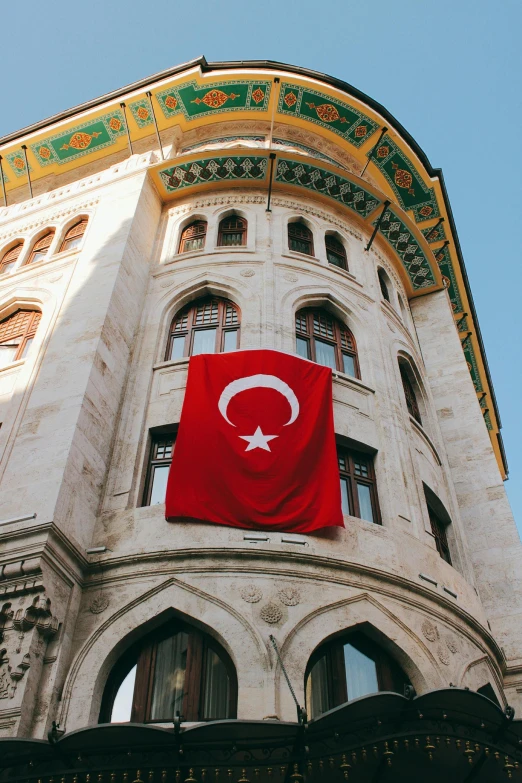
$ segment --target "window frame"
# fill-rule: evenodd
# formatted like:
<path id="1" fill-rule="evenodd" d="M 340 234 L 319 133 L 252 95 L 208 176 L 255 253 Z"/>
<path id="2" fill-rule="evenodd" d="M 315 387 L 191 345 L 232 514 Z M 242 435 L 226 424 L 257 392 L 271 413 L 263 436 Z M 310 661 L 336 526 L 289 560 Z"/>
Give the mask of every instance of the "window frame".
<path id="1" fill-rule="evenodd" d="M 99 719 L 99 723 L 110 723 L 115 700 L 120 687 L 128 673 L 136 666 L 136 676 L 133 692 L 130 722 L 153 724 L 171 722 L 175 716 L 167 716 L 154 719 L 150 718 L 154 685 L 155 668 L 158 645 L 163 641 L 181 632 L 188 634 L 187 659 L 181 715 L 184 722 L 214 720 L 202 717 L 206 683 L 206 664 L 209 651 L 215 652 L 223 663 L 229 679 L 228 719 L 235 719 L 237 715 L 237 673 L 234 664 L 227 651 L 210 635 L 175 617 L 144 636 L 127 650 L 117 662 L 111 671 L 105 685 Z"/>
<path id="2" fill-rule="evenodd" d="M 331 234 L 325 234 L 325 248 L 327 260 L 329 265 L 348 271 L 348 264 L 346 248 L 343 242 L 334 235 L 330 233 Z M 331 261 L 330 262 L 329 253 L 337 257 L 341 261 L 338 264 Z M 339 247 L 332 247 L 332 243 Z"/>
<path id="3" fill-rule="evenodd" d="M 89 218 L 84 216 L 80 218 L 67 229 L 61 241 L 59 251 L 57 252 L 66 252 L 70 250 L 78 250 L 82 242 L 88 225 Z M 80 242 L 76 247 L 70 248 L 67 246 L 67 242 L 79 238 Z M 83 225 L 83 230 L 73 233 L 75 229 L 80 229 Z"/>
<path id="4" fill-rule="evenodd" d="M 381 297 L 391 305 L 391 297 L 389 289 L 389 283 L 386 277 L 385 271 L 381 267 L 378 270 L 378 275 L 379 285 L 381 293 Z"/>
<path id="5" fill-rule="evenodd" d="M 154 475 L 156 467 L 166 467 L 171 465 L 178 428 L 178 424 L 166 431 L 150 433 L 150 442 L 147 453 L 147 463 L 144 486 L 142 496 L 141 507 L 151 507 L 150 503 L 151 499 L 154 482 Z M 171 449 L 170 457 L 159 458 L 156 456 L 158 448 L 161 443 L 170 444 L 172 448 Z"/>
<path id="6" fill-rule="evenodd" d="M 30 313 L 31 315 L 24 328 L 20 331 L 15 333 L 8 338 L 9 342 L 20 341 L 18 348 L 13 359 L 7 366 L 12 363 L 20 360 L 25 352 L 28 341 L 34 339 L 41 320 L 42 314 L 40 310 L 32 310 L 19 307 L 8 316 L 0 320 L 0 327 L 11 318 L 15 318 L 18 313 Z M 8 345 L 9 343 L 0 339 L 0 345 Z"/>
<path id="7" fill-rule="evenodd" d="M 305 676 L 305 699 L 308 688 L 308 680 L 313 668 L 322 658 L 326 656 L 326 663 L 327 681 L 326 686 L 330 710 L 349 702 L 349 698 L 344 658 L 344 646 L 347 642 L 374 661 L 376 668 L 378 692 L 391 690 L 398 693 L 402 693 L 404 689 L 398 690 L 400 678 L 404 677 L 403 686 L 411 683 L 399 663 L 377 642 L 372 639 L 357 627 L 349 631 L 337 634 L 331 639 L 324 642 L 312 653 L 306 667 Z M 310 715 L 311 705 L 307 703 L 306 707 Z M 312 719 L 320 716 L 315 714 Z"/>
<path id="8" fill-rule="evenodd" d="M 406 406 L 409 414 L 421 427 L 423 426 L 422 419 L 414 386 L 409 376 L 408 370 L 404 362 L 399 362 L 399 367 Z"/>
<path id="9" fill-rule="evenodd" d="M 335 347 L 336 371 L 344 373 L 349 377 L 361 378 L 356 339 L 351 330 L 330 312 L 322 308 L 305 307 L 298 310 L 295 315 L 295 336 L 307 341 L 308 347 L 308 359 L 317 363 L 317 354 L 315 340 L 318 339 Z M 316 316 L 331 319 L 333 323 L 334 339 L 321 335 L 316 335 L 314 331 L 314 320 Z M 351 376 L 344 368 L 343 354 L 353 357 L 354 363 L 355 375 Z M 351 341 L 353 348 L 343 348 L 342 341 L 342 331 L 347 333 L 349 342 Z M 300 331 L 298 320 L 304 315 L 306 319 L 306 332 Z"/>
<path id="10" fill-rule="evenodd" d="M 431 505 L 427 502 L 428 514 L 430 522 L 431 531 L 435 541 L 437 551 L 439 555 L 444 561 L 450 565 L 452 565 L 451 553 L 447 537 L 447 529 L 449 524 L 444 522 L 434 510 Z"/>
<path id="11" fill-rule="evenodd" d="M 315 257 L 313 232 L 303 220 L 299 219 L 300 220 L 289 221 L 287 225 L 287 235 L 288 249 L 292 252 L 299 253 L 306 256 Z M 303 242 L 309 242 L 309 252 L 301 250 L 297 250 L 292 247 L 291 244 L 292 239 Z M 298 235 L 292 236 L 292 233 L 295 233 L 297 227 L 304 230 L 303 234 L 308 234 L 308 238 L 302 235 Z"/>
<path id="12" fill-rule="evenodd" d="M 236 304 L 225 298 L 210 296 L 195 300 L 178 311 L 174 316 L 170 325 L 164 357 L 164 361 L 171 361 L 172 346 L 175 337 L 185 337 L 183 353 L 183 358 L 189 358 L 192 354 L 195 332 L 216 327 L 214 353 L 223 353 L 226 332 L 236 332 L 236 351 L 239 347 L 241 331 L 241 310 Z M 212 302 L 218 302 L 218 321 L 200 324 L 195 323 L 198 308 Z M 237 312 L 237 324 L 226 324 L 226 315 L 229 305 Z M 187 324 L 186 328 L 175 331 L 175 324 L 187 312 Z"/>
<path id="13" fill-rule="evenodd" d="M 234 247 L 244 247 L 247 245 L 248 225 L 247 219 L 234 213 L 223 218 L 219 221 L 218 231 L 217 246 L 229 248 Z M 241 242 L 233 244 L 225 244 L 222 239 L 228 234 L 241 234 Z M 242 227 L 233 229 L 224 228 L 223 224 L 230 220 L 235 220 L 242 223 Z"/>
<path id="14" fill-rule="evenodd" d="M 14 271 L 14 267 L 19 259 L 24 247 L 24 241 L 22 240 L 17 242 L 13 245 L 4 253 L 0 262 L 0 276 L 6 274 L 10 274 Z M 13 267 L 10 271 L 5 269 L 5 267 L 11 266 L 12 263 Z M 11 257 L 14 253 L 14 257 L 10 258 Z"/>
<path id="15" fill-rule="evenodd" d="M 357 485 L 360 484 L 369 487 L 371 504 L 374 518 L 373 522 L 366 520 L 370 524 L 383 525 L 380 511 L 373 455 L 368 453 L 355 450 L 337 443 L 336 447 L 340 481 L 344 480 L 347 484 L 348 500 L 349 508 L 355 512 L 348 515 L 361 519 Z M 364 462 L 368 469 L 368 476 L 356 474 L 355 465 L 357 460 L 359 464 Z M 343 468 L 340 463 L 341 457 L 347 467 Z"/>
<path id="16" fill-rule="evenodd" d="M 208 228 L 208 221 L 202 218 L 195 219 L 183 227 L 180 233 L 180 237 L 178 245 L 178 254 L 184 254 L 190 252 L 199 252 L 204 250 L 206 243 Z M 189 249 L 185 249 L 185 242 L 199 238 L 200 235 L 203 241 L 201 247 Z M 200 226 L 204 226 L 204 230 L 200 234 L 186 235 L 190 230 Z"/>
<path id="17" fill-rule="evenodd" d="M 27 259 L 24 265 L 29 265 L 34 262 L 35 255 L 45 250 L 43 261 L 49 254 L 49 250 L 53 241 L 56 232 L 55 229 L 50 229 L 34 242 L 32 246 Z M 47 239 L 48 241 L 44 244 Z"/>

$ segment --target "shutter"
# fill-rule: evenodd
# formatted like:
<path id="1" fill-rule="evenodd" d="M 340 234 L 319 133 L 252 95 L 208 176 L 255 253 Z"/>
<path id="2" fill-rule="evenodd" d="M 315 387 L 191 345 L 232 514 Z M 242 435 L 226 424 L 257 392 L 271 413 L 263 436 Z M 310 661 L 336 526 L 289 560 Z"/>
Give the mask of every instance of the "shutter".
<path id="1" fill-rule="evenodd" d="M 23 247 L 23 242 L 20 242 L 9 250 L 2 259 L 1 265 L 3 266 L 12 263 L 17 260 L 20 254 Z"/>
<path id="2" fill-rule="evenodd" d="M 77 223 L 68 230 L 63 241 L 82 236 L 85 232 L 88 222 L 87 218 L 83 218 Z"/>

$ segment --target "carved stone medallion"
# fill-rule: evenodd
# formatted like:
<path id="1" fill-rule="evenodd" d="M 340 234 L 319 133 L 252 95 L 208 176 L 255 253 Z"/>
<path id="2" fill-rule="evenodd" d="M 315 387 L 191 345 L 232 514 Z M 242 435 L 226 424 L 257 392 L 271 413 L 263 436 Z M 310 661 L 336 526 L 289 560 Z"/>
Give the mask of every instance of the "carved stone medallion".
<path id="1" fill-rule="evenodd" d="M 108 607 L 109 603 L 109 598 L 104 595 L 97 595 L 92 601 L 89 607 L 89 611 L 94 614 L 98 614 L 104 611 Z"/>
<path id="2" fill-rule="evenodd" d="M 290 282 L 297 282 L 298 280 L 298 276 L 292 273 L 288 273 L 284 274 L 284 279 Z"/>
<path id="3" fill-rule="evenodd" d="M 260 614 L 261 618 L 268 624 L 276 624 L 282 619 L 283 613 L 280 607 L 273 603 L 269 603 L 262 607 Z"/>
<path id="4" fill-rule="evenodd" d="M 430 622 L 427 618 L 422 624 L 422 632 L 427 640 L 433 642 L 439 640 L 439 633 L 437 627 Z"/>
<path id="5" fill-rule="evenodd" d="M 251 603 L 258 603 L 261 599 L 263 595 L 261 590 L 253 585 L 248 585 L 241 588 L 240 593 L 241 598 L 245 601 Z"/>
<path id="6" fill-rule="evenodd" d="M 288 606 L 294 606 L 300 604 L 300 591 L 296 588 L 291 587 L 287 587 L 282 589 L 278 593 L 278 597 L 280 601 L 284 604 Z"/>
<path id="7" fill-rule="evenodd" d="M 240 275 L 244 277 L 252 277 L 255 275 L 255 271 L 252 269 L 247 268 L 240 271 Z"/>
<path id="8" fill-rule="evenodd" d="M 448 636 L 445 641 L 446 641 L 446 645 L 449 650 L 452 654 L 456 654 L 458 651 L 458 645 L 456 641 L 450 637 Z"/>
<path id="9" fill-rule="evenodd" d="M 441 645 L 440 644 L 437 648 L 437 653 L 438 657 L 441 662 L 442 663 L 447 666 L 450 664 L 450 656 L 447 649 Z"/>

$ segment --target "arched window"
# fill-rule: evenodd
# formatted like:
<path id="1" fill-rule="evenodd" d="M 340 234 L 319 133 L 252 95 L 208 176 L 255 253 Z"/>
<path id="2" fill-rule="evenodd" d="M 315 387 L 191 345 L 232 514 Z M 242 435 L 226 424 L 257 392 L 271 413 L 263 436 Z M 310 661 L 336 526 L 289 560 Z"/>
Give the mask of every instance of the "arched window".
<path id="1" fill-rule="evenodd" d="M 343 372 L 353 377 L 360 377 L 358 364 L 356 343 L 353 335 L 347 327 L 327 311 L 320 309 L 305 308 L 296 313 L 296 341 L 297 353 L 302 357 Z"/>
<path id="2" fill-rule="evenodd" d="M 310 718 L 315 718 L 325 712 L 351 700 L 381 691 L 404 692 L 404 686 L 410 684 L 408 679 L 400 667 L 386 651 L 359 630 L 336 638 L 322 645 L 313 654 L 308 664 L 305 683 L 307 711 Z"/>
<path id="3" fill-rule="evenodd" d="M 346 270 L 348 269 L 346 251 L 344 244 L 331 234 L 326 234 L 325 239 L 326 253 L 328 262 L 333 265 Z"/>
<path id="4" fill-rule="evenodd" d="M 409 377 L 408 372 L 404 364 L 400 361 L 399 366 L 407 408 L 409 413 L 418 423 L 422 425 L 422 421 L 413 385 Z"/>
<path id="5" fill-rule="evenodd" d="M 437 550 L 442 559 L 451 565 L 452 563 L 449 545 L 447 535 L 447 530 L 451 523 L 449 515 L 442 502 L 428 485 L 423 482 L 424 493 L 429 517 L 431 530 Z"/>
<path id="6" fill-rule="evenodd" d="M 198 220 L 191 223 L 184 228 L 181 234 L 178 253 L 182 253 L 201 249 L 205 246 L 205 242 L 207 227 L 207 222 L 203 220 Z"/>
<path id="7" fill-rule="evenodd" d="M 19 242 L 8 250 L 4 255 L 0 263 L 0 274 L 6 274 L 12 271 L 19 257 L 23 247 L 23 242 Z"/>
<path id="8" fill-rule="evenodd" d="M 112 671 L 105 689 L 100 716 L 100 722 L 172 722 L 178 713 L 186 721 L 200 721 L 236 718 L 237 700 L 237 685 L 234 665 L 223 648 L 208 635 L 178 620 L 172 620 L 142 639 L 123 655 Z"/>
<path id="9" fill-rule="evenodd" d="M 288 242 L 290 250 L 312 256 L 314 255 L 313 240 L 313 236 L 311 230 L 301 221 L 291 222 L 288 225 Z"/>
<path id="10" fill-rule="evenodd" d="M 55 233 L 54 229 L 47 232 L 47 233 L 34 243 L 27 261 L 28 264 L 43 260 L 47 255 Z"/>
<path id="11" fill-rule="evenodd" d="M 219 224 L 218 242 L 218 246 L 239 246 L 246 245 L 247 229 L 247 220 L 235 215 L 231 215 L 221 220 Z"/>
<path id="12" fill-rule="evenodd" d="M 19 359 L 25 358 L 34 339 L 39 322 L 41 318 L 41 312 L 32 310 L 24 310 L 20 309 L 1 321 L 0 322 L 0 369 Z"/>
<path id="13" fill-rule="evenodd" d="M 74 249 L 80 246 L 87 226 L 88 221 L 87 218 L 82 218 L 67 231 L 60 247 L 60 252 Z"/>
<path id="14" fill-rule="evenodd" d="M 386 301 L 390 302 L 390 296 L 387 282 L 385 273 L 382 269 L 378 269 L 378 278 L 382 296 Z"/>
<path id="15" fill-rule="evenodd" d="M 239 346 L 240 322 L 240 311 L 233 303 L 227 300 L 218 298 L 205 298 L 196 301 L 182 309 L 174 318 L 171 325 L 165 360 L 169 360 L 206 353 L 216 353 L 236 350 Z"/>

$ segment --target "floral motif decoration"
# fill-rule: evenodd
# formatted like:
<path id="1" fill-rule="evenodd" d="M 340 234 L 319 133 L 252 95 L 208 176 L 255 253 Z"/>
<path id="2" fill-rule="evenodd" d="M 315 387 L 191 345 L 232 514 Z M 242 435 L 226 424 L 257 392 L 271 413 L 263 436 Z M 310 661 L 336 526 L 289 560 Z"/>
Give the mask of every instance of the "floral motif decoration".
<path id="1" fill-rule="evenodd" d="M 449 666 L 451 661 L 450 656 L 447 649 L 440 644 L 437 648 L 437 655 L 441 663 L 442 663 L 446 666 Z"/>
<path id="2" fill-rule="evenodd" d="M 280 601 L 284 604 L 288 606 L 294 606 L 299 604 L 301 599 L 300 593 L 298 589 L 293 587 L 286 587 L 279 590 L 277 595 Z"/>
<path id="3" fill-rule="evenodd" d="M 240 595 L 243 600 L 249 603 L 258 603 L 262 599 L 263 595 L 262 591 L 258 588 L 253 585 L 246 585 L 240 589 Z"/>
<path id="4" fill-rule="evenodd" d="M 20 152 L 15 152 L 9 153 L 5 156 L 11 167 L 17 178 L 26 175 L 26 166 L 24 154 L 21 150 Z M 4 175 L 4 180 L 7 181 L 5 174 Z M 31 165 L 28 170 L 32 171 Z"/>
<path id="5" fill-rule="evenodd" d="M 278 163 L 275 178 L 277 182 L 282 182 L 300 186 L 309 190 L 321 193 L 346 206 L 365 217 L 378 207 L 380 201 L 366 190 L 345 178 L 313 165 L 306 164 L 288 159 L 280 159 Z"/>
<path id="6" fill-rule="evenodd" d="M 431 217 L 439 217 L 439 210 L 434 189 L 425 184 L 412 161 L 389 136 L 385 136 L 372 158 L 372 160 L 389 182 L 397 198 L 399 205 L 406 210 L 412 210 L 417 223 Z M 370 149 L 367 155 L 371 155 Z"/>
<path id="7" fill-rule="evenodd" d="M 436 626 L 431 622 L 427 619 L 425 619 L 422 624 L 422 632 L 425 638 L 429 641 L 434 642 L 439 639 L 439 632 Z"/>
<path id="8" fill-rule="evenodd" d="M 259 110 L 267 110 L 271 86 L 271 81 L 245 80 L 214 82 L 206 85 L 201 85 L 195 80 L 169 87 L 156 93 L 155 97 L 165 117 L 168 118 L 181 112 L 187 120 L 204 115 L 213 114 L 220 111 Z"/>
<path id="9" fill-rule="evenodd" d="M 103 612 L 109 605 L 109 599 L 106 595 L 100 594 L 93 599 L 89 606 L 89 611 L 93 614 L 98 614 Z"/>
<path id="10" fill-rule="evenodd" d="M 117 110 L 63 132 L 53 135 L 31 145 L 31 150 L 41 167 L 54 164 L 62 164 L 114 144 L 125 132 L 124 118 L 121 111 Z"/>
<path id="11" fill-rule="evenodd" d="M 290 114 L 311 122 L 318 124 L 339 135 L 358 148 L 378 127 L 376 122 L 351 105 L 326 94 L 294 84 L 282 83 L 281 88 L 278 111 L 283 114 Z"/>
<path id="12" fill-rule="evenodd" d="M 262 620 L 269 624 L 276 624 L 282 619 L 283 613 L 280 607 L 273 603 L 269 603 L 262 607 L 260 614 Z"/>
<path id="13" fill-rule="evenodd" d="M 191 186 L 224 180 L 242 179 L 246 180 L 250 179 L 261 180 L 265 179 L 267 168 L 267 158 L 255 156 L 232 156 L 228 157 L 211 158 L 178 165 L 160 171 L 159 175 L 167 191 L 172 192 Z"/>
<path id="14" fill-rule="evenodd" d="M 400 258 L 409 276 L 414 290 L 435 285 L 435 278 L 429 262 L 424 252 L 404 223 L 389 208 L 383 215 L 380 225 L 380 231 L 384 237 Z"/>
<path id="15" fill-rule="evenodd" d="M 203 103 L 211 108 L 216 109 L 224 105 L 229 99 L 234 100 L 239 97 L 239 94 L 232 93 L 227 94 L 221 90 L 213 89 L 206 93 L 202 98 L 197 97 L 191 102 L 198 104 Z"/>

